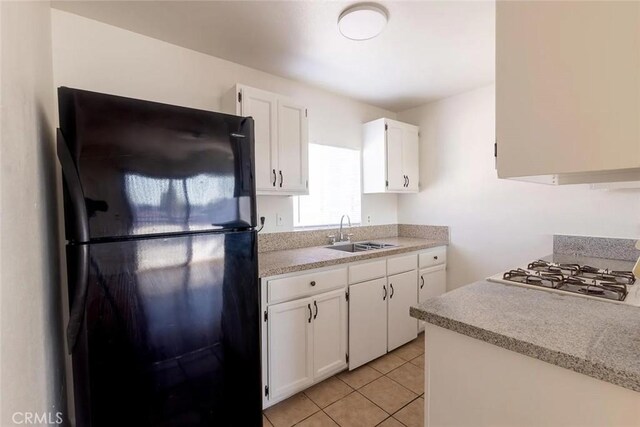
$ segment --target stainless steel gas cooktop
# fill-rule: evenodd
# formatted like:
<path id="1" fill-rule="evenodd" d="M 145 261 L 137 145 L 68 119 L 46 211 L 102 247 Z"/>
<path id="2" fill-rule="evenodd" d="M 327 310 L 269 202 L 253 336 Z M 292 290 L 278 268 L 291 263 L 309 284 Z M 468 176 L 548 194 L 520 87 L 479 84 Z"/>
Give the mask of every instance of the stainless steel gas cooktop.
<path id="1" fill-rule="evenodd" d="M 526 268 L 517 268 L 489 278 L 489 280 L 503 283 L 519 285 L 578 295 L 586 297 L 640 306 L 640 284 L 636 285 L 636 279 L 632 271 L 619 271 L 593 267 L 588 265 L 555 263 L 543 260 L 537 260 L 528 264 Z"/>

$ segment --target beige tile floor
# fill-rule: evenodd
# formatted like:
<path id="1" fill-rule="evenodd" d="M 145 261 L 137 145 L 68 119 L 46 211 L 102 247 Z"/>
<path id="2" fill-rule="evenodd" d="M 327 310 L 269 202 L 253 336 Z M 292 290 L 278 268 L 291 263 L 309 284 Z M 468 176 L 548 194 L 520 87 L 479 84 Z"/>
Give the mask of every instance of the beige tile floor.
<path id="1" fill-rule="evenodd" d="M 286 427 L 293 426 L 318 427 L 332 426 L 351 427 L 371 427 L 375 426 L 390 427 L 422 427 L 424 422 L 424 334 L 420 334 L 417 339 L 353 371 L 344 371 L 264 411 L 263 427 Z"/>

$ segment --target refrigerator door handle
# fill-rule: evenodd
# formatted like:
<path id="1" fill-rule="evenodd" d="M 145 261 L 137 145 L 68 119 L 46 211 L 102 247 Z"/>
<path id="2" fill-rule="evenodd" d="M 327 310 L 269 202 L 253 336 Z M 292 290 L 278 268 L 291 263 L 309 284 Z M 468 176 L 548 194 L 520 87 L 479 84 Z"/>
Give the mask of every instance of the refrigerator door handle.
<path id="1" fill-rule="evenodd" d="M 79 334 L 83 324 L 88 285 L 89 263 L 89 245 L 80 245 L 73 247 L 77 250 L 75 284 L 73 298 L 70 302 L 70 308 L 69 321 L 67 327 L 67 342 L 69 355 L 73 352 Z"/>
<path id="2" fill-rule="evenodd" d="M 62 132 L 59 128 L 57 131 L 57 153 L 62 169 L 64 180 L 66 184 L 71 201 L 76 220 L 74 232 L 75 236 L 73 240 L 83 242 L 89 241 L 89 229 L 87 212 L 84 198 L 84 194 L 78 172 Z"/>

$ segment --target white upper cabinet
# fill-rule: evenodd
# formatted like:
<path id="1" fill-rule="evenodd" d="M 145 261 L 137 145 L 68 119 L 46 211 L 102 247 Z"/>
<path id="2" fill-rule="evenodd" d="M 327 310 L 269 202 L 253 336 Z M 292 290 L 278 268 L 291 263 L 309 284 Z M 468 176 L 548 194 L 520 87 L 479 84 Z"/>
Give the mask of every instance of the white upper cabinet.
<path id="1" fill-rule="evenodd" d="M 640 2 L 516 2 L 502 1 L 496 3 L 496 121 L 497 169 L 499 178 L 520 178 L 555 184 L 639 180 L 640 176 Z"/>
<path id="2" fill-rule="evenodd" d="M 419 191 L 419 127 L 389 119 L 383 118 L 363 124 L 363 185 L 364 193 L 382 193 L 386 192 L 407 193 L 414 193 Z"/>
<path id="3" fill-rule="evenodd" d="M 307 169 L 308 165 L 308 142 L 307 109 L 280 97 L 278 101 L 278 141 L 277 145 L 278 161 L 278 180 L 279 189 L 288 193 L 303 194 L 308 193 L 307 187 L 308 179 Z"/>
<path id="4" fill-rule="evenodd" d="M 237 84 L 223 99 L 223 109 L 229 113 L 254 118 L 256 186 L 257 193 L 263 195 L 299 195 L 308 194 L 308 109 L 281 95 Z"/>

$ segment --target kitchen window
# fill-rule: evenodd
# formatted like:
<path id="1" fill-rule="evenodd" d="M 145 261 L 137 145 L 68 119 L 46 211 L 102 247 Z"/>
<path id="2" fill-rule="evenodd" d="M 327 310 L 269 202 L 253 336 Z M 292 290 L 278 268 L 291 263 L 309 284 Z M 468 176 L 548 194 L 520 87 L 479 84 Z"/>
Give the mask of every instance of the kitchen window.
<path id="1" fill-rule="evenodd" d="M 352 224 L 360 223 L 361 217 L 360 150 L 315 144 L 309 144 L 309 195 L 294 197 L 294 227 L 326 226 L 338 224 L 342 215 L 347 214 L 351 218 Z"/>

